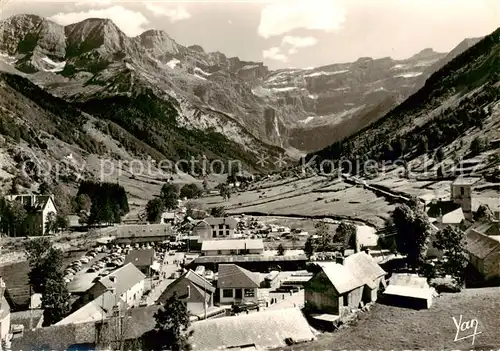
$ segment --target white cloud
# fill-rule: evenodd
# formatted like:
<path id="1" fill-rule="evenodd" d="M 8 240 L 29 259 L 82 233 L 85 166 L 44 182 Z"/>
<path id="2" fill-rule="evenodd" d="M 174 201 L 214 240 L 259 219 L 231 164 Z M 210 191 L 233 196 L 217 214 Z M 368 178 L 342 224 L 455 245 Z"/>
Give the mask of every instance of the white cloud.
<path id="1" fill-rule="evenodd" d="M 75 2 L 74 5 L 78 7 L 89 7 L 106 6 L 111 5 L 113 2 L 113 0 L 83 0 L 81 1 Z"/>
<path id="2" fill-rule="evenodd" d="M 268 49 L 263 51 L 263 58 L 268 59 L 270 59 L 283 62 L 287 62 L 288 59 L 286 55 L 283 54 L 280 47 L 272 47 Z"/>
<path id="3" fill-rule="evenodd" d="M 342 25 L 345 21 L 347 11 L 334 0 L 317 0 L 313 1 L 305 0 L 282 0 L 271 3 L 262 9 L 258 33 L 259 35 L 266 38 L 283 34 L 299 28 L 314 30 L 320 30 L 328 32 L 336 31 L 340 30 Z"/>
<path id="4" fill-rule="evenodd" d="M 76 12 L 60 13 L 48 18 L 62 25 L 66 25 L 79 22 L 89 18 L 104 18 L 111 19 L 127 36 L 135 36 L 140 34 L 145 31 L 144 25 L 148 24 L 149 22 L 140 12 L 136 12 L 126 9 L 121 6 L 115 6 L 104 9 Z"/>
<path id="5" fill-rule="evenodd" d="M 160 17 L 168 17 L 172 23 L 174 22 L 187 19 L 191 17 L 191 14 L 183 6 L 179 5 L 173 5 L 169 3 L 154 3 L 148 2 L 144 4 L 148 10 L 152 12 L 155 16 Z"/>
<path id="6" fill-rule="evenodd" d="M 299 48 L 308 47 L 316 45 L 318 43 L 318 39 L 314 37 L 309 36 L 305 37 L 291 36 L 285 36 L 282 40 L 282 44 L 287 44 L 293 46 L 291 47 Z"/>

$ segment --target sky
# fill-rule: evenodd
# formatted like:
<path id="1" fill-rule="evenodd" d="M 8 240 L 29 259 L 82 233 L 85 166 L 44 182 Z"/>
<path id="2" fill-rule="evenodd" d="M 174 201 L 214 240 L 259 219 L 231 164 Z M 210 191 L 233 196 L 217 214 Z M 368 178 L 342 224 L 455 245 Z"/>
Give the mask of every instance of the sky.
<path id="1" fill-rule="evenodd" d="M 1 19 L 15 14 L 28 13 L 43 16 L 63 25 L 78 22 L 89 17 L 110 18 L 129 36 L 135 36 L 149 29 L 162 29 L 181 45 L 200 45 L 207 51 L 219 51 L 230 57 L 236 56 L 243 60 L 264 62 L 271 69 L 295 67 L 302 68 L 354 61 L 361 57 L 405 59 L 410 57 L 426 48 L 431 48 L 438 52 L 449 52 L 464 39 L 488 35 L 500 26 L 500 0 L 326 0 L 210 1 L 206 0 L 192 1 L 82 0 L 78 1 L 1 0 Z"/>

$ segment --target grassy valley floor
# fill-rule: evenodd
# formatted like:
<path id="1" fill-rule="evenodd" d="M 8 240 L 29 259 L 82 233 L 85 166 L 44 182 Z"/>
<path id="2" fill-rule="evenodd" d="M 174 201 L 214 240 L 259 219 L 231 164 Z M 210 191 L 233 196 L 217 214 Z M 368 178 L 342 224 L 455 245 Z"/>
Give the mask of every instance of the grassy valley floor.
<path id="1" fill-rule="evenodd" d="M 415 310 L 377 304 L 369 311 L 360 314 L 360 318 L 351 325 L 333 333 L 327 333 L 320 335 L 316 341 L 309 343 L 287 348 L 287 350 L 382 350 L 492 350 L 500 349 L 500 288 L 469 289 L 457 294 L 442 294 L 439 298 L 434 298 L 432 307 L 427 310 Z M 473 346 L 471 338 L 454 342 L 456 329 L 453 319 L 459 320 L 462 315 L 462 322 L 472 319 L 477 319 L 479 324 L 478 331 L 482 333 L 477 335 Z M 470 335 L 470 331 L 461 332 L 460 336 Z"/>

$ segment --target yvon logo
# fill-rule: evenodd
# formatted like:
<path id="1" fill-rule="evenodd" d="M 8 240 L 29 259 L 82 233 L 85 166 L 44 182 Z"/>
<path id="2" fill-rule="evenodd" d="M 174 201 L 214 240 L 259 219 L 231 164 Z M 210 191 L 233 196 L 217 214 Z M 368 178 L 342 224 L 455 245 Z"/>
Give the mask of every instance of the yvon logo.
<path id="1" fill-rule="evenodd" d="M 477 319 L 471 319 L 466 321 L 462 321 L 462 315 L 460 315 L 459 321 L 454 317 L 452 317 L 454 323 L 457 329 L 454 341 L 464 340 L 465 339 L 472 338 L 472 345 L 474 345 L 475 339 L 476 336 L 482 333 L 477 331 L 479 325 Z"/>

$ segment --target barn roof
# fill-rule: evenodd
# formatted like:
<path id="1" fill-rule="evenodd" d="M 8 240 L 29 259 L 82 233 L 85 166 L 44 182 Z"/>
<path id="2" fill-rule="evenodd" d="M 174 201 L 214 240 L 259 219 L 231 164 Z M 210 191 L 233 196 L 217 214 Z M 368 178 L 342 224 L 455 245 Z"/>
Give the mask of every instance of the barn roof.
<path id="1" fill-rule="evenodd" d="M 358 279 L 371 288 L 375 288 L 374 283 L 375 280 L 385 275 L 386 273 L 378 264 L 371 255 L 364 252 L 360 252 L 345 258 L 344 264 Z"/>
<path id="2" fill-rule="evenodd" d="M 267 311 L 245 315 L 219 318 L 197 322 L 193 324 L 192 329 L 194 332 L 191 340 L 193 351 L 211 351 L 219 349 L 242 349 L 253 348 L 259 350 L 274 348 L 281 348 L 287 346 L 285 339 L 290 338 L 297 342 L 313 340 L 315 337 L 309 325 L 301 312 L 298 308 L 288 308 L 279 310 Z"/>
<path id="3" fill-rule="evenodd" d="M 494 251 L 500 251 L 500 242 L 482 233 L 477 231 L 473 226 L 466 231 L 467 249 L 468 252 L 473 255 L 480 259 L 484 258 Z"/>
<path id="4" fill-rule="evenodd" d="M 353 290 L 366 284 L 359 278 L 350 271 L 347 267 L 337 263 L 331 262 L 321 262 L 317 264 L 321 267 L 321 268 L 324 273 L 328 278 L 339 294 L 342 294 Z"/>
<path id="5" fill-rule="evenodd" d="M 142 280 L 144 280 L 146 276 L 131 263 L 129 263 L 114 271 L 108 275 L 99 280 L 97 284 L 101 283 L 103 285 L 107 288 L 114 288 L 114 293 L 118 296 L 122 294 L 130 289 Z"/>

